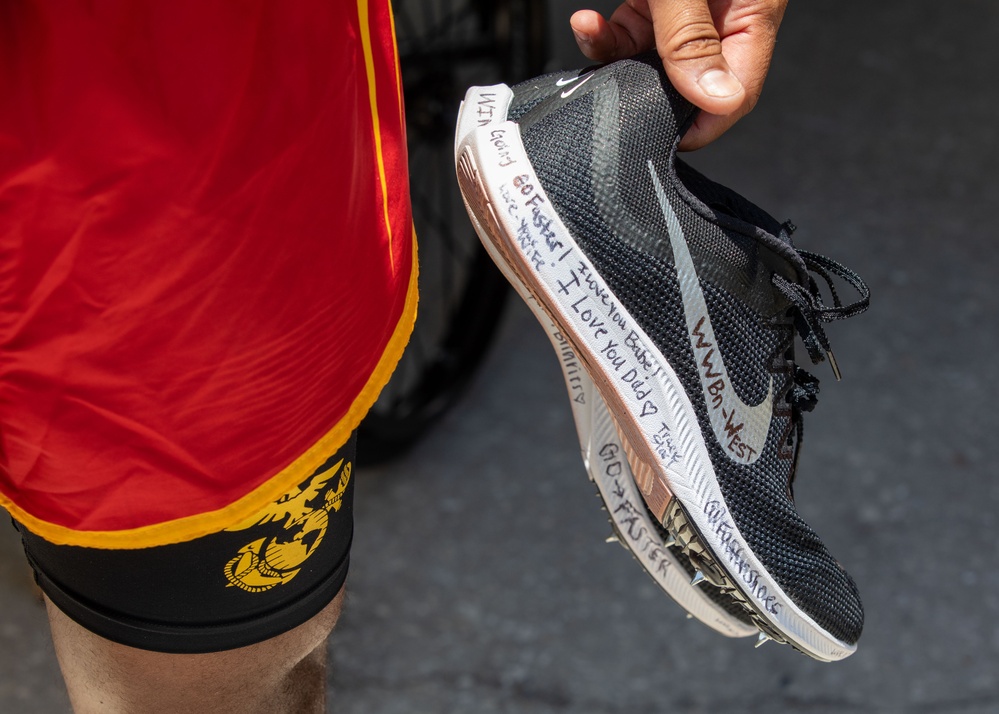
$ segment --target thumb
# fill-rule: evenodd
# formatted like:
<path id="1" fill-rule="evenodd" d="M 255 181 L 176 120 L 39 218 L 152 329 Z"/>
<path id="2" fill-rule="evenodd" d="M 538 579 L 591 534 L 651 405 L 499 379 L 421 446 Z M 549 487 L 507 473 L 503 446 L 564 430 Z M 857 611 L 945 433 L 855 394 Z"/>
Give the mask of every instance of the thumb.
<path id="1" fill-rule="evenodd" d="M 673 0 L 669 2 L 656 2 L 649 0 L 649 8 L 652 16 L 657 47 L 670 81 L 685 98 L 710 114 L 725 115 L 737 112 L 747 100 L 746 90 L 723 56 L 721 39 L 706 0 Z"/>

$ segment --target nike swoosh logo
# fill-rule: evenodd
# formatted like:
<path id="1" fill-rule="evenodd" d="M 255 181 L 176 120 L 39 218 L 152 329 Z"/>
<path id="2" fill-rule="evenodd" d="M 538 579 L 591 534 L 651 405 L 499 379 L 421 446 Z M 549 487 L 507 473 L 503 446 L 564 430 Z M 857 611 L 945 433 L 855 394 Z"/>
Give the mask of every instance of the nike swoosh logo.
<path id="1" fill-rule="evenodd" d="M 561 78 L 556 81 L 556 87 L 563 87 L 578 81 L 578 84 L 574 84 L 571 88 L 561 93 L 561 98 L 567 98 L 570 96 L 593 76 L 592 72 L 584 75 L 580 75 L 576 77 L 565 79 Z"/>
<path id="2" fill-rule="evenodd" d="M 739 464 L 751 464 L 759 458 L 767 439 L 773 410 L 773 377 L 771 376 L 767 394 L 761 403 L 754 406 L 745 404 L 734 389 L 716 339 L 704 296 L 682 227 L 671 205 L 651 160 L 648 165 L 660 206 L 667 223 L 669 239 L 674 257 L 691 347 L 694 355 L 712 429 L 728 457 Z"/>

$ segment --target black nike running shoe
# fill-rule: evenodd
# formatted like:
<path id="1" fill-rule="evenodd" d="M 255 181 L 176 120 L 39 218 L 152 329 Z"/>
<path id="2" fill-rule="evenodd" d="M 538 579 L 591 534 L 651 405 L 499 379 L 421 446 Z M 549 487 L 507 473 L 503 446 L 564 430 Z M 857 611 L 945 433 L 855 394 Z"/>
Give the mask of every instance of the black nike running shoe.
<path id="1" fill-rule="evenodd" d="M 728 593 L 706 580 L 697 580 L 698 569 L 683 548 L 673 548 L 665 529 L 653 518 L 637 488 L 628 455 L 633 452 L 625 442 L 603 400 L 569 342 L 507 266 L 492 244 L 487 242 L 486 249 L 543 325 L 558 356 L 566 384 L 586 472 L 602 501 L 613 531 L 607 541 L 620 543 L 664 591 L 691 616 L 725 636 L 746 638 L 760 632 L 742 605 Z M 575 74 L 556 73 L 531 79 L 512 88 L 502 85 L 469 88 L 460 110 L 456 131 L 456 146 L 473 129 L 495 122 L 518 118 L 549 96 L 561 92 L 574 81 Z"/>
<path id="2" fill-rule="evenodd" d="M 867 307 L 868 289 L 857 274 L 826 258 L 795 249 L 789 236 L 794 227 L 780 223 L 735 193 L 703 177 L 676 157 L 677 143 L 697 111 L 669 85 L 657 55 L 649 54 L 565 77 L 559 90 L 538 98 L 512 121 L 492 121 L 466 134 L 456 151 L 459 183 L 479 235 L 518 288 L 533 297 L 581 359 L 615 421 L 629 454 L 634 481 L 648 508 L 667 535 L 666 544 L 679 549 L 698 567 L 693 579 L 707 581 L 737 601 L 766 638 L 788 643 L 819 660 L 839 660 L 855 651 L 864 621 L 856 586 L 795 509 L 791 489 L 800 442 L 802 413 L 815 405 L 818 381 L 794 363 L 794 333 L 800 334 L 814 363 L 828 358 L 837 372 L 821 323 L 854 315 Z M 858 302 L 844 306 L 833 289 L 833 306 L 824 305 L 813 273 L 829 283 L 837 275 L 861 293 Z"/>

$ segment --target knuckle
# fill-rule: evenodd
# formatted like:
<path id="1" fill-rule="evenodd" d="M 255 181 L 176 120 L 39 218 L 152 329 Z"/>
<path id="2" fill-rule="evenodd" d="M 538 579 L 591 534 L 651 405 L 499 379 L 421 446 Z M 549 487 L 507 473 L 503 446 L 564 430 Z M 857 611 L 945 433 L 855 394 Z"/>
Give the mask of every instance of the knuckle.
<path id="1" fill-rule="evenodd" d="M 683 26 L 673 37 L 668 47 L 668 60 L 679 61 L 697 60 L 720 55 L 722 50 L 720 41 L 716 30 L 712 24 L 705 22 L 698 22 Z"/>

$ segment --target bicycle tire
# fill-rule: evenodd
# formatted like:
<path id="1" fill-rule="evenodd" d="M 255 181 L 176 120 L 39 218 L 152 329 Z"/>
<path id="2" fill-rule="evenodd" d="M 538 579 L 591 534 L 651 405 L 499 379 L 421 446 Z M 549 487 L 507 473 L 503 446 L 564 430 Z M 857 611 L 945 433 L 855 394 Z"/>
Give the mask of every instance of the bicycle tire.
<path id="1" fill-rule="evenodd" d="M 547 41 L 546 3 L 529 0 L 501 0 L 486 4 L 478 0 L 398 0 L 393 2 L 405 100 L 414 220 L 420 248 L 420 305 L 414 333 L 392 379 L 360 427 L 358 453 L 365 464 L 381 463 L 401 456 L 455 403 L 485 357 L 499 325 L 509 287 L 480 244 L 465 215 L 453 170 L 453 135 L 459 104 L 468 85 L 518 81 L 542 73 Z"/>

